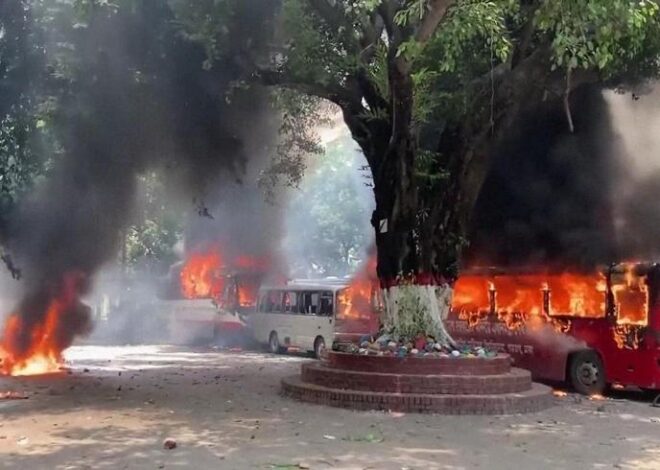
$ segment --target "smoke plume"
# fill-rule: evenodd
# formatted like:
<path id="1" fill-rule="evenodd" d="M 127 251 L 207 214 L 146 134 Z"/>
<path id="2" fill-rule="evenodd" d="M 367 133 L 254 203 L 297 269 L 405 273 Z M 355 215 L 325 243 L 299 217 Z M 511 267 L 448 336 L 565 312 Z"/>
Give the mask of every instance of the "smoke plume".
<path id="1" fill-rule="evenodd" d="M 252 155 L 260 150 L 273 135 L 271 130 L 261 131 L 266 111 L 265 94 L 257 89 L 239 91 L 234 101 L 226 100 L 238 71 L 229 63 L 202 70 L 206 54 L 202 47 L 184 39 L 170 27 L 174 19 L 166 2 L 144 2 L 131 9 L 97 9 L 85 26 L 71 30 L 55 29 L 46 40 L 46 50 L 61 53 L 62 35 L 71 42 L 78 68 L 69 79 L 72 92 L 61 97 L 56 117 L 63 152 L 53 156 L 54 166 L 50 175 L 22 205 L 12 224 L 9 246 L 23 270 L 26 293 L 16 309 L 17 326 L 5 343 L 19 359 L 31 353 L 33 332 L 46 322 L 56 304 L 60 320 L 57 326 L 58 348 L 68 347 L 76 335 L 89 330 L 89 312 L 78 299 L 89 290 L 94 272 L 117 256 L 121 230 L 131 223 L 138 175 L 150 168 L 161 168 L 166 174 L 174 195 L 204 203 L 206 189 L 213 182 L 218 188 L 211 197 L 234 205 L 231 227 L 244 216 L 241 235 L 229 232 L 227 236 L 241 236 L 262 231 L 257 228 L 261 220 L 247 215 L 249 211 L 237 203 L 250 204 L 225 188 L 238 186 L 237 180 L 244 174 Z M 246 15 L 228 47 L 240 51 L 248 41 L 255 47 L 269 34 L 263 19 L 269 15 L 268 9 L 245 3 Z M 215 213 L 219 225 L 226 221 L 225 214 Z M 245 144 L 247 138 L 259 143 L 260 149 Z M 228 200 L 227 192 L 235 195 Z"/>
<path id="2" fill-rule="evenodd" d="M 492 166 L 478 201 L 473 219 L 471 242 L 466 258 L 468 264 L 493 264 L 505 266 L 541 266 L 559 269 L 586 269 L 624 259 L 657 256 L 660 231 L 655 223 L 660 215 L 660 204 L 654 195 L 660 188 L 660 164 L 656 154 L 660 140 L 652 130 L 660 123 L 660 111 L 657 92 L 641 96 L 602 91 L 597 88 L 582 88 L 573 94 L 571 104 L 575 133 L 569 133 L 564 108 L 555 101 L 549 101 L 521 118 L 510 138 L 499 147 L 493 157 Z"/>

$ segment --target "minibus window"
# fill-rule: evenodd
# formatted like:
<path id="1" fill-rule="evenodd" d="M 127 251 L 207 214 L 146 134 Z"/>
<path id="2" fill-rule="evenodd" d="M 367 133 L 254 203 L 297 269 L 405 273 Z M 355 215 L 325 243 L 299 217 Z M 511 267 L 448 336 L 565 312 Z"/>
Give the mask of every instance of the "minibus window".
<path id="1" fill-rule="evenodd" d="M 318 311 L 319 303 L 319 293 L 315 292 L 305 292 L 301 295 L 302 299 L 303 313 L 309 315 L 316 315 Z"/>
<path id="2" fill-rule="evenodd" d="M 298 300 L 298 292 L 284 292 L 284 309 L 286 313 L 299 313 Z"/>
<path id="3" fill-rule="evenodd" d="M 268 306 L 267 311 L 270 312 L 278 313 L 282 312 L 282 292 L 278 291 L 270 291 L 268 294 Z"/>
<path id="4" fill-rule="evenodd" d="M 319 308 L 320 315 L 327 316 L 332 316 L 334 312 L 333 293 L 328 291 L 320 293 L 320 310 Z"/>
<path id="5" fill-rule="evenodd" d="M 267 311 L 268 298 L 268 294 L 269 293 L 265 292 L 260 295 L 258 311 L 263 313 Z"/>

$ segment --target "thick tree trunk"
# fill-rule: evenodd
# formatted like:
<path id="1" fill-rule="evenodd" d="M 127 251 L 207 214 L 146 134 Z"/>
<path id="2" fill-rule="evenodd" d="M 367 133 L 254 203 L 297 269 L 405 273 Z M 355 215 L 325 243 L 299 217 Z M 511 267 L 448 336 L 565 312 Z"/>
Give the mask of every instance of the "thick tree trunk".
<path id="1" fill-rule="evenodd" d="M 419 217 L 420 210 L 414 171 L 415 150 L 413 143 L 405 142 L 391 142 L 390 151 L 383 164 L 390 167 L 379 167 L 380 175 L 374 175 L 374 189 L 377 205 L 372 218 L 377 246 L 377 270 L 385 306 L 383 323 L 387 332 L 399 338 L 411 339 L 420 335 L 430 335 L 447 348 L 455 348 L 456 344 L 447 331 L 444 325 L 451 303 L 452 294 L 451 279 L 443 275 L 450 267 L 438 264 L 455 256 L 437 252 L 430 264 L 421 245 L 427 243 L 435 249 L 446 249 L 433 241 L 437 234 L 432 230 L 428 230 L 423 219 Z"/>

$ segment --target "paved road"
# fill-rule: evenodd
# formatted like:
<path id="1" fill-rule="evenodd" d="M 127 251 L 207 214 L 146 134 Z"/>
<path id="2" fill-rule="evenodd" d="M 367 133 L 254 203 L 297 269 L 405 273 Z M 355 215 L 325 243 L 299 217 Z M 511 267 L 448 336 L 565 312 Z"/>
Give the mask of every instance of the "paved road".
<path id="1" fill-rule="evenodd" d="M 279 396 L 279 379 L 297 371 L 304 358 L 154 346 L 132 347 L 101 347 L 83 346 L 68 351 L 71 373 L 56 377 L 0 379 L 0 389 L 27 393 L 28 400 L 0 400 L 0 468 L 23 469 L 295 469 L 511 469 L 660 469 L 660 410 L 632 395 L 594 402 L 575 395 L 557 399 L 557 406 L 540 414 L 499 417 L 453 417 L 391 414 L 379 412 L 361 413 L 296 403 Z M 174 450 L 165 450 L 162 443 L 169 437 L 178 443 Z"/>

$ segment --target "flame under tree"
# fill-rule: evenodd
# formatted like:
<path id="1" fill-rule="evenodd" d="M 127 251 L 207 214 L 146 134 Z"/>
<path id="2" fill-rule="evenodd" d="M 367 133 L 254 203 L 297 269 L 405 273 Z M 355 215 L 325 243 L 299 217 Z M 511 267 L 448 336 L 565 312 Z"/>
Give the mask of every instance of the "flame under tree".
<path id="1" fill-rule="evenodd" d="M 569 94 L 582 85 L 625 85 L 628 79 L 657 75 L 657 56 L 660 45 L 660 25 L 656 1 L 643 2 L 586 0 L 483 2 L 452 0 L 366 0 L 362 1 L 286 0 L 282 1 L 282 35 L 288 45 L 272 54 L 273 60 L 246 67 L 245 80 L 258 79 L 261 83 L 328 100 L 339 106 L 351 134 L 364 153 L 371 170 L 376 206 L 372 219 L 378 250 L 378 275 L 384 291 L 388 321 L 395 327 L 406 314 L 397 308 L 402 273 L 407 294 L 418 289 L 411 303 L 434 315 L 437 324 L 450 304 L 451 292 L 435 288 L 456 279 L 458 259 L 465 242 L 466 227 L 486 172 L 489 155 L 504 133 L 511 130 L 522 113 L 541 103 L 566 109 L 567 127 L 573 128 Z M 192 10 L 179 10 L 183 26 L 195 32 L 210 31 L 198 38 L 210 46 L 222 43 L 222 28 L 207 28 L 209 21 L 220 24 L 217 13 L 201 3 Z"/>

